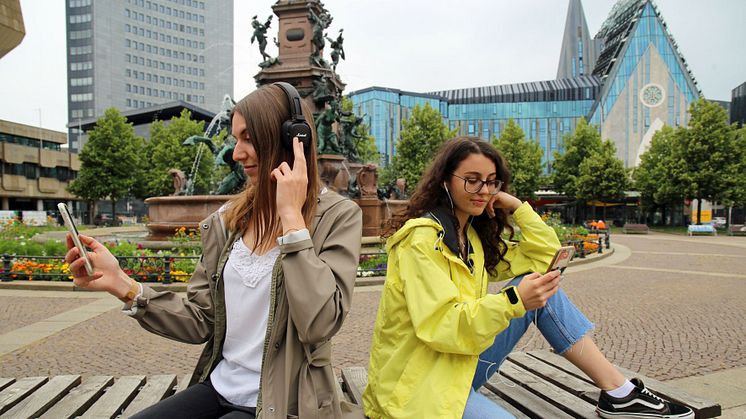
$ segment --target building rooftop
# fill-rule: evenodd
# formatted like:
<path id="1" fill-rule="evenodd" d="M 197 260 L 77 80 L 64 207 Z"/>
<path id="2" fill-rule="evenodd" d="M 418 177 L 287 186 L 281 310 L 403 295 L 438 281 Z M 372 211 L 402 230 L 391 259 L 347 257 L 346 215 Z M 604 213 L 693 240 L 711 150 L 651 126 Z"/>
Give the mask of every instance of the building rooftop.
<path id="1" fill-rule="evenodd" d="M 430 92 L 430 94 L 446 98 L 450 104 L 497 103 L 555 101 L 578 100 L 595 100 L 600 87 L 600 78 L 595 76 L 582 76 L 574 78 L 520 83 L 459 89 Z"/>
<path id="2" fill-rule="evenodd" d="M 128 122 L 137 125 L 149 124 L 157 120 L 166 121 L 179 116 L 183 109 L 188 109 L 191 113 L 192 119 L 197 120 L 211 121 L 215 115 L 214 113 L 184 101 L 178 100 L 145 108 L 133 109 L 122 112 L 122 115 L 126 117 Z M 79 126 L 84 132 L 93 129 L 98 119 L 99 118 L 85 118 L 77 122 L 70 122 L 67 127 L 75 127 Z"/>

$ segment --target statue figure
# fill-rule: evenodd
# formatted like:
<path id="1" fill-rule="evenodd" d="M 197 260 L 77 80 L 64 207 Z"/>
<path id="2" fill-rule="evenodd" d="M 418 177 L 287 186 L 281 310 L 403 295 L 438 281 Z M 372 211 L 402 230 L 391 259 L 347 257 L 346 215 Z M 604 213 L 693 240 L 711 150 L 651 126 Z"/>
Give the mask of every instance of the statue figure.
<path id="1" fill-rule="evenodd" d="M 182 195 L 185 189 L 186 183 L 186 177 L 183 171 L 177 168 L 173 168 L 168 170 L 168 174 L 173 177 L 173 181 L 174 193 L 170 195 Z"/>
<path id="2" fill-rule="evenodd" d="M 339 147 L 337 135 L 334 131 L 333 126 L 337 118 L 338 103 L 335 99 L 329 102 L 330 106 L 328 107 L 317 116 L 315 122 L 317 128 L 318 150 L 319 154 L 340 154 L 341 151 Z"/>
<path id="3" fill-rule="evenodd" d="M 365 120 L 361 117 L 358 117 L 350 112 L 340 112 L 341 116 L 339 120 L 341 128 L 341 137 L 340 146 L 344 155 L 347 157 L 348 161 L 355 162 L 359 162 L 360 160 L 354 141 L 355 138 L 364 138 L 357 133 L 357 127 Z"/>
<path id="4" fill-rule="evenodd" d="M 314 101 L 317 105 L 323 104 L 333 99 L 334 99 L 334 92 L 330 88 L 329 84 L 326 77 L 321 77 L 321 78 L 313 80 L 314 89 L 312 93 L 312 97 Z"/>
<path id="5" fill-rule="evenodd" d="M 269 16 L 264 24 L 260 23 L 257 19 L 256 14 L 252 19 L 252 26 L 254 29 L 251 39 L 251 44 L 253 44 L 255 39 L 257 40 L 259 48 L 260 53 L 262 57 L 265 62 L 271 61 L 271 58 L 265 51 L 267 44 L 266 33 L 271 24 L 272 15 Z"/>
<path id="6" fill-rule="evenodd" d="M 332 50 L 331 55 L 333 66 L 333 68 L 336 72 L 336 68 L 340 58 L 344 60 L 345 56 L 343 46 L 343 42 L 344 40 L 342 35 L 343 29 L 339 29 L 339 34 L 336 40 L 331 40 L 333 39 L 327 37 L 326 39 L 330 42 L 330 46 Z"/>
<path id="7" fill-rule="evenodd" d="M 314 46 L 314 50 L 311 55 L 310 60 L 312 64 L 324 67 L 328 67 L 328 64 L 323 60 L 322 53 L 325 43 L 325 39 L 324 30 L 329 27 L 333 19 L 329 13 L 322 7 L 321 13 L 318 15 L 315 14 L 310 4 L 309 3 L 308 12 L 309 12 L 308 17 L 313 26 L 313 33 L 311 42 Z"/>
<path id="8" fill-rule="evenodd" d="M 367 164 L 361 168 L 357 175 L 357 183 L 359 187 L 361 196 L 363 198 L 377 198 L 377 181 L 378 177 L 376 164 Z"/>
<path id="9" fill-rule="evenodd" d="M 408 199 L 408 195 L 406 191 L 406 179 L 404 178 L 399 178 L 395 180 L 395 185 L 394 194 L 395 194 L 394 198 L 399 200 L 403 200 Z"/>
<path id="10" fill-rule="evenodd" d="M 186 139 L 182 144 L 185 145 L 193 145 L 204 144 L 215 157 L 215 163 L 218 167 L 224 165 L 229 167 L 230 172 L 220 183 L 217 189 L 211 194 L 233 194 L 238 192 L 243 186 L 246 181 L 246 177 L 242 166 L 233 160 L 232 155 L 236 144 L 235 139 L 230 135 L 231 129 L 231 121 L 230 116 L 235 103 L 229 95 L 225 95 L 221 107 L 221 111 L 215 116 L 206 129 L 203 136 L 193 135 Z M 193 187 L 193 177 L 199 164 L 201 153 L 198 153 L 192 168 L 192 173 L 186 183 L 186 189 L 185 194 L 191 195 Z M 213 138 L 221 133 L 223 130 L 227 130 L 229 134 L 220 148 L 213 142 Z"/>

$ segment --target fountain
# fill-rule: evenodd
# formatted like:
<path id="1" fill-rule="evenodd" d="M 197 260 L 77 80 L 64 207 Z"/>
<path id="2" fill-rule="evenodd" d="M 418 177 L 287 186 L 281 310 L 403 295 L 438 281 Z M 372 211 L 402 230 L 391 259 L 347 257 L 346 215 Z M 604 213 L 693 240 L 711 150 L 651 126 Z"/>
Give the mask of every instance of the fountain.
<path id="1" fill-rule="evenodd" d="M 149 223 L 145 226 L 149 229 L 148 241 L 154 241 L 165 240 L 181 228 L 192 229 L 199 229 L 198 223 L 220 207 L 229 200 L 232 194 L 237 192 L 242 188 L 246 178 L 239 164 L 232 160 L 232 151 L 236 141 L 230 137 L 226 140 L 222 148 L 218 148 L 212 138 L 219 135 L 225 128 L 230 133 L 230 114 L 235 102 L 227 94 L 223 100 L 221 109 L 210 122 L 202 136 L 193 136 L 186 139 L 183 144 L 188 146 L 196 145 L 198 149 L 191 171 L 185 183 L 175 181 L 175 190 L 173 195 L 147 198 L 145 202 L 148 206 Z M 210 195 L 192 195 L 198 166 L 206 148 L 215 155 L 216 165 L 228 165 L 232 171 L 222 180 L 215 193 Z"/>

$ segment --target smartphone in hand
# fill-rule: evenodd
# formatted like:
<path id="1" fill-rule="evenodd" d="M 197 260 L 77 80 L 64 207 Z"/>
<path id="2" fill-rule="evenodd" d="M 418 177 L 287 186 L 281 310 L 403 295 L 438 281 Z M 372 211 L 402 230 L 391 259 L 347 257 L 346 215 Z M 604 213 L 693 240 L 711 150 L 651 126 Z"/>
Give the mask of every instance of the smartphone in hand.
<path id="1" fill-rule="evenodd" d="M 574 254 L 575 250 L 574 246 L 566 246 L 558 249 L 553 258 L 546 273 L 556 270 L 560 270 L 561 273 L 568 265 Z"/>
<path id="2" fill-rule="evenodd" d="M 87 254 L 87 252 L 80 240 L 78 231 L 66 204 L 62 203 L 58 203 L 57 206 L 66 227 L 71 234 L 73 242 L 79 250 L 80 254 L 84 261 L 86 270 L 89 275 L 93 275 L 94 271 Z"/>

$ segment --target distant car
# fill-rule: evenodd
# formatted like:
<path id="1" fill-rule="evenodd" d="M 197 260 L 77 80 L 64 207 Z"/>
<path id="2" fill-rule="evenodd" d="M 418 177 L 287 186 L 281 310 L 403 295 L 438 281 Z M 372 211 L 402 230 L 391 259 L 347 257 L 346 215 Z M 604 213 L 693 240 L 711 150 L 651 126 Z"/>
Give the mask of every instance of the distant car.
<path id="1" fill-rule="evenodd" d="M 94 225 L 99 226 L 113 226 L 115 225 L 114 220 L 111 214 L 105 213 L 100 213 L 95 216 L 93 221 Z"/>
<path id="2" fill-rule="evenodd" d="M 727 222 L 725 217 L 713 217 L 712 220 L 712 225 L 716 227 L 717 228 L 725 228 Z"/>

